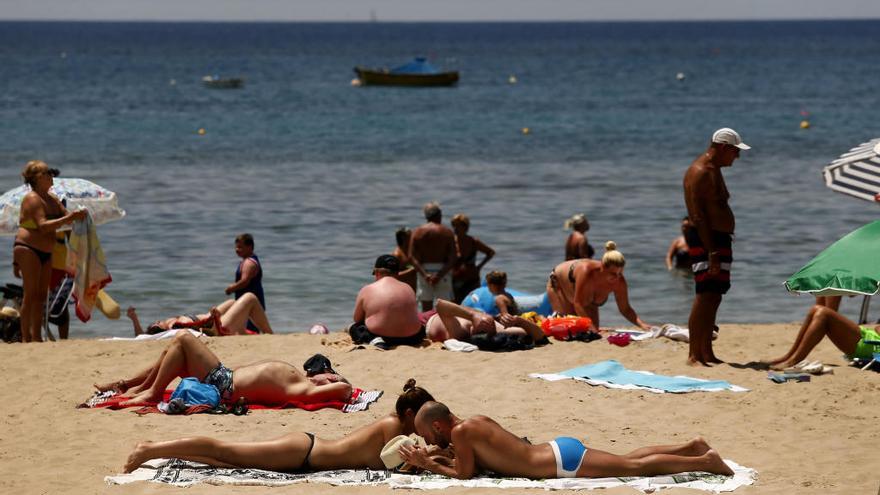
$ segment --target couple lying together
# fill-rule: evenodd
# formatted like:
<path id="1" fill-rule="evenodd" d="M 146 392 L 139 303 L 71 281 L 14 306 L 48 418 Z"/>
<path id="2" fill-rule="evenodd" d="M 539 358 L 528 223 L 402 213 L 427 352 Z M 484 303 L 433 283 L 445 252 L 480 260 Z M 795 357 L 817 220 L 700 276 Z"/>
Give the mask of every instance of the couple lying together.
<path id="1" fill-rule="evenodd" d="M 277 439 L 257 442 L 231 442 L 205 437 L 191 437 L 161 442 L 141 442 L 128 457 L 124 470 L 129 473 L 148 460 L 159 458 L 179 458 L 220 467 L 253 468 L 277 471 L 319 471 L 335 469 L 385 469 L 381 454 L 384 447 L 398 436 L 418 433 L 432 446 L 404 445 L 399 448 L 400 457 L 412 466 L 459 479 L 471 478 L 484 469 L 500 475 L 529 478 L 646 476 L 693 471 L 702 471 L 725 475 L 734 474 L 718 454 L 700 437 L 679 445 L 645 447 L 621 456 L 585 447 L 576 438 L 560 437 L 550 442 L 534 445 L 506 430 L 490 418 L 483 416 L 461 419 L 452 414 L 446 406 L 433 400 L 432 395 L 409 379 L 396 402 L 394 412 L 339 439 L 327 440 L 305 432 L 290 433 Z"/>

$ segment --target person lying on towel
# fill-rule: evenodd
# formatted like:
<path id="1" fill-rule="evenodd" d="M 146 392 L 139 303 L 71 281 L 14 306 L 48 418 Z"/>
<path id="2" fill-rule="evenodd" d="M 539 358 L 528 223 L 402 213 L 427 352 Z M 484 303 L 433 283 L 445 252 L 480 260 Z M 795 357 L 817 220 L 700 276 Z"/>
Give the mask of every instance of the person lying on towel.
<path id="1" fill-rule="evenodd" d="M 732 471 L 715 451 L 700 437 L 679 445 L 645 447 L 621 456 L 586 447 L 578 440 L 568 437 L 560 437 L 550 442 L 533 445 L 506 430 L 488 416 L 476 416 L 466 419 L 457 418 L 443 403 L 427 402 L 415 416 L 416 431 L 429 443 L 440 447 L 453 446 L 455 465 L 450 467 L 431 458 L 424 449 L 416 445 L 400 447 L 399 453 L 407 463 L 435 473 L 459 479 L 470 479 L 481 470 L 490 470 L 500 475 L 536 479 L 572 477 L 602 477 L 649 476 L 694 471 L 701 471 L 724 475 L 733 475 Z"/>
<path id="2" fill-rule="evenodd" d="M 249 319 L 260 333 L 273 334 L 273 332 L 266 315 L 256 296 L 251 293 L 247 293 L 236 299 L 230 299 L 211 309 L 206 314 L 190 314 L 171 317 L 153 322 L 144 330 L 134 307 L 128 307 L 127 316 L 131 319 L 135 336 L 143 334 L 154 334 L 173 329 L 186 328 L 198 329 L 211 336 L 238 335 L 248 334 L 247 327 Z"/>
<path id="3" fill-rule="evenodd" d="M 509 314 L 499 315 L 498 322 L 488 314 L 471 308 L 465 307 L 443 299 L 438 299 L 436 306 L 437 313 L 430 318 L 426 324 L 427 337 L 436 342 L 442 342 L 449 339 L 454 339 L 467 342 L 477 334 L 485 334 L 490 337 L 497 334 L 507 334 L 531 337 L 533 342 L 541 342 L 545 337 L 543 330 L 536 324 L 522 317 Z"/>
<path id="4" fill-rule="evenodd" d="M 776 359 L 765 361 L 773 370 L 782 370 L 794 366 L 804 360 L 820 341 L 826 336 L 834 345 L 851 359 L 871 359 L 874 352 L 880 352 L 880 345 L 873 345 L 867 342 L 880 341 L 880 325 L 874 326 L 861 326 L 850 320 L 831 308 L 817 304 L 810 309 L 792 346 L 787 353 Z"/>
<path id="5" fill-rule="evenodd" d="M 242 397 L 250 404 L 281 405 L 291 402 L 310 403 L 333 401 L 349 401 L 353 389 L 342 376 L 331 372 L 308 377 L 296 367 L 286 362 L 274 360 L 266 360 L 231 369 L 223 366 L 218 358 L 203 342 L 188 332 L 177 334 L 156 362 L 132 378 L 95 386 L 99 391 L 116 390 L 131 398 L 119 404 L 124 407 L 155 404 L 162 400 L 165 389 L 177 377 L 197 377 L 204 383 L 216 386 L 223 403 L 232 404 Z"/>
<path id="6" fill-rule="evenodd" d="M 200 462 L 219 467 L 252 468 L 288 472 L 301 472 L 337 469 L 385 469 L 380 455 L 384 446 L 398 435 L 414 434 L 414 420 L 417 412 L 423 404 L 434 399 L 430 393 L 417 385 L 411 377 L 403 387 L 404 393 L 397 398 L 394 412 L 339 439 L 327 440 L 305 432 L 294 432 L 272 440 L 249 442 L 234 442 L 205 437 L 190 437 L 167 441 L 138 443 L 129 456 L 124 467 L 124 472 L 131 472 L 148 460 L 159 458 L 176 458 Z"/>

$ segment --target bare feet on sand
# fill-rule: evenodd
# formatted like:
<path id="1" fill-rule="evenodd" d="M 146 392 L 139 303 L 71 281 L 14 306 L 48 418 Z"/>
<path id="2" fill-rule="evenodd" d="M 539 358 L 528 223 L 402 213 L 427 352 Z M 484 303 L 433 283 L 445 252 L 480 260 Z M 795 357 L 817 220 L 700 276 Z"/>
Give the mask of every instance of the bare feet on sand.
<path id="1" fill-rule="evenodd" d="M 127 458 L 123 471 L 126 473 L 130 473 L 136 469 L 146 461 L 150 459 L 148 452 L 150 447 L 153 442 L 149 441 L 145 441 L 137 444 L 134 449 Z"/>
<path id="2" fill-rule="evenodd" d="M 793 366 L 798 363 L 791 363 L 787 361 L 782 361 L 784 362 L 777 362 L 769 366 L 770 371 L 771 370 L 778 371 L 784 371 L 785 369 L 793 367 Z"/>
<path id="3" fill-rule="evenodd" d="M 135 395 L 134 395 L 129 399 L 120 403 L 120 406 L 125 407 L 151 405 L 158 403 L 162 400 L 162 394 L 155 395 L 148 390 Z"/>
<path id="4" fill-rule="evenodd" d="M 702 456 L 706 462 L 706 466 L 703 470 L 707 472 L 730 476 L 734 474 L 734 472 L 723 460 L 716 450 L 710 449 Z"/>
<path id="5" fill-rule="evenodd" d="M 686 455 L 695 456 L 701 456 L 707 453 L 711 448 L 702 436 L 697 436 L 688 442 L 687 453 Z"/>
<path id="6" fill-rule="evenodd" d="M 686 364 L 689 366 L 695 367 L 699 366 L 703 366 L 707 367 L 710 366 L 707 362 L 701 361 L 697 359 L 692 357 L 688 357 Z"/>
<path id="7" fill-rule="evenodd" d="M 115 391 L 120 393 L 125 392 L 127 388 L 124 381 L 120 380 L 115 382 L 110 382 L 103 384 L 93 384 L 94 388 L 100 392 Z"/>

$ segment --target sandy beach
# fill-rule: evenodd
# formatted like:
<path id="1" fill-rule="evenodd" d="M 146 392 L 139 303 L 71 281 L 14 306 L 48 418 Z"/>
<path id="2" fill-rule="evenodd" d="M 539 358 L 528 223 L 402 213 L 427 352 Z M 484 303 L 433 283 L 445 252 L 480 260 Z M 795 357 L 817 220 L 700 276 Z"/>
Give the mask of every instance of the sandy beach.
<path id="1" fill-rule="evenodd" d="M 334 438 L 390 412 L 403 382 L 411 376 L 460 416 L 486 413 L 514 432 L 541 443 L 562 434 L 587 438 L 587 446 L 618 453 L 646 445 L 680 442 L 701 434 L 725 457 L 758 471 L 756 484 L 736 491 L 741 494 L 783 494 L 874 493 L 880 483 L 873 460 L 879 434 L 870 428 L 877 423 L 878 374 L 848 367 L 838 351 L 824 340 L 810 357 L 835 367 L 832 375 L 814 377 L 810 383 L 773 384 L 764 372 L 734 364 L 695 370 L 684 365 L 687 345 L 661 338 L 617 348 L 605 341 L 558 343 L 529 351 L 509 353 L 452 353 L 435 344 L 421 349 L 403 347 L 387 352 L 372 349 L 354 350 L 346 334 L 336 332 L 326 336 L 292 335 L 213 338 L 208 344 L 226 364 L 237 365 L 269 357 L 300 363 L 317 351 L 330 357 L 336 369 L 360 388 L 385 390 L 385 395 L 366 412 L 344 413 L 334 410 L 307 412 L 302 410 L 254 411 L 243 417 L 206 415 L 179 417 L 151 414 L 142 417 L 130 411 L 74 409 L 75 405 L 90 395 L 92 383 L 117 379 L 155 359 L 167 342 L 126 342 L 78 340 L 38 345 L 2 345 L 0 354 L 8 398 L 0 405 L 0 464 L 3 473 L 0 489 L 6 493 L 184 493 L 174 486 L 143 482 L 124 486 L 106 486 L 104 476 L 120 473 L 128 452 L 137 441 L 169 439 L 187 435 L 206 435 L 229 439 L 258 440 L 300 430 Z M 723 380 L 751 389 L 743 394 L 731 392 L 668 394 L 606 389 L 572 381 L 549 382 L 527 377 L 532 372 L 553 372 L 606 359 L 616 359 L 629 368 Z M 742 363 L 782 353 L 792 341 L 798 326 L 793 323 L 770 325 L 723 325 L 715 350 L 730 363 Z M 185 493 L 278 493 L 291 489 L 196 485 Z M 386 493 L 387 487 L 334 487 L 316 484 L 306 487 L 310 493 Z M 496 489 L 470 490 L 456 489 L 456 493 L 501 493 Z M 630 488 L 607 490 L 607 494 L 636 493 Z M 666 493 L 694 493 L 681 488 Z"/>

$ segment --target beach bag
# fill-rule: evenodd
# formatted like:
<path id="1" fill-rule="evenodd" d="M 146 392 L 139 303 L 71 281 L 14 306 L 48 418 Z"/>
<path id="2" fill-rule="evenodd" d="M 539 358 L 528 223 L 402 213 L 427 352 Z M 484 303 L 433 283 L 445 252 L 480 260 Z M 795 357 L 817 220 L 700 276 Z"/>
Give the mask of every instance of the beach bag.
<path id="1" fill-rule="evenodd" d="M 566 317 L 559 317 L 547 318 L 542 322 L 541 327 L 546 336 L 551 336 L 559 340 L 577 340 L 577 334 L 586 333 L 590 331 L 592 324 L 591 318 L 585 317 L 568 316 Z"/>
<path id="2" fill-rule="evenodd" d="M 186 406 L 206 405 L 215 408 L 220 404 L 220 395 L 218 389 L 213 385 L 206 384 L 193 377 L 189 377 L 181 380 L 177 387 L 174 391 L 169 402 L 179 399 Z"/>

